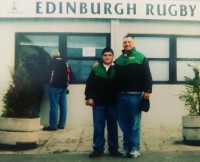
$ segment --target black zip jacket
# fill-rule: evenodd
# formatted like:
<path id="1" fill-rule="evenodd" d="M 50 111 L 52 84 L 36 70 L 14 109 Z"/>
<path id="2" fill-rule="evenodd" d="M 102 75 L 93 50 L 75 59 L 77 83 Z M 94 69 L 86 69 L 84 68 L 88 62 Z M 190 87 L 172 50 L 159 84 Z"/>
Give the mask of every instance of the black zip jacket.
<path id="1" fill-rule="evenodd" d="M 67 66 L 65 60 L 64 60 L 60 57 L 53 57 L 53 59 L 50 66 L 51 73 L 50 80 L 50 86 L 57 88 L 61 88 L 63 89 L 67 88 L 68 83 L 68 79 L 67 72 L 66 73 Z"/>
<path id="2" fill-rule="evenodd" d="M 116 75 L 116 80 L 118 87 L 118 92 L 130 92 L 134 91 L 139 92 L 146 92 L 151 93 L 152 91 L 152 78 L 149 66 L 148 60 L 143 54 L 139 52 L 134 48 L 128 53 L 124 53 L 119 56 L 115 61 Z"/>
<path id="3" fill-rule="evenodd" d="M 113 66 L 110 66 L 110 67 L 106 73 L 106 70 L 102 63 L 101 63 L 96 67 L 95 67 L 92 69 L 87 81 L 86 84 L 85 92 L 86 100 L 91 99 L 93 99 L 95 104 L 95 105 L 102 106 L 112 106 L 116 105 L 116 100 L 117 96 L 116 91 L 116 84 L 114 76 L 115 76 L 115 70 Z"/>

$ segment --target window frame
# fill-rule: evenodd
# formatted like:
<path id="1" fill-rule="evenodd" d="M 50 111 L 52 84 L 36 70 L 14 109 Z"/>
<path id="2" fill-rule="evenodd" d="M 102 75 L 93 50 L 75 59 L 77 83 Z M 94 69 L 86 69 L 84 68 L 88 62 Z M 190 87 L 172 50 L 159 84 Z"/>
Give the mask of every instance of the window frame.
<path id="1" fill-rule="evenodd" d="M 177 58 L 176 56 L 176 61 L 175 59 L 176 63 L 176 73 L 177 71 L 177 62 L 180 61 L 200 61 L 200 57 L 198 58 Z M 192 35 L 176 35 L 176 38 L 199 38 L 200 40 L 200 35 L 190 36 Z M 184 84 L 187 82 L 183 81 L 178 81 L 176 78 L 175 84 Z M 176 41 L 176 50 L 177 48 L 177 39 Z M 177 77 L 177 72 L 176 75 Z M 177 56 L 177 52 L 176 55 Z"/>
<path id="2" fill-rule="evenodd" d="M 53 36 L 57 35 L 58 37 L 58 49 L 60 53 L 62 56 L 66 56 L 67 58 L 67 60 L 87 60 L 94 60 L 94 62 L 99 60 L 101 58 L 99 57 L 73 57 L 67 57 L 67 46 L 66 47 L 67 41 L 67 37 L 70 36 L 96 36 L 105 37 L 106 39 L 106 45 L 104 46 L 110 46 L 111 44 L 111 40 L 110 42 L 111 37 L 110 33 L 69 33 L 51 32 L 17 32 L 15 35 L 16 40 L 15 43 L 15 52 L 16 56 L 15 63 L 15 68 L 18 66 L 19 62 L 19 47 L 20 37 L 24 35 L 29 35 L 44 36 L 42 35 L 49 36 Z M 71 84 L 85 84 L 86 82 L 86 80 L 82 80 L 76 79 L 78 80 L 73 80 L 72 79 Z"/>
<path id="3" fill-rule="evenodd" d="M 177 58 L 177 38 L 199 38 L 200 40 L 200 35 L 191 36 L 191 35 L 178 35 L 162 34 L 138 34 L 130 33 L 128 34 L 134 37 L 152 37 L 165 38 L 169 38 L 169 59 L 167 58 L 148 58 L 149 61 L 169 61 L 169 81 L 153 81 L 153 84 L 185 84 L 185 81 L 178 81 L 177 78 L 177 62 L 180 61 L 200 61 L 200 58 Z"/>
<path id="4" fill-rule="evenodd" d="M 129 33 L 129 35 L 131 35 L 135 37 L 152 37 L 165 38 L 169 38 L 169 58 L 149 58 L 149 61 L 169 61 L 169 80 L 167 81 L 153 81 L 153 84 L 185 84 L 185 81 L 177 81 L 177 62 L 180 61 L 200 61 L 200 58 L 177 58 L 177 38 L 199 38 L 200 40 L 200 35 L 180 35 L 160 34 L 139 34 Z M 67 56 L 67 45 L 66 47 L 67 41 L 67 36 L 105 36 L 106 38 L 106 46 L 110 46 L 111 44 L 111 34 L 109 33 L 69 33 L 51 32 L 45 33 L 47 32 L 17 32 L 15 35 L 16 39 L 15 44 L 15 52 L 16 56 L 15 63 L 15 68 L 18 64 L 19 54 L 19 40 L 21 35 L 27 35 L 25 34 L 32 35 L 36 35 L 41 36 L 45 35 L 50 36 L 57 35 L 59 39 L 58 46 L 59 46 L 59 50 L 62 55 Z M 73 59 L 82 60 L 99 60 L 99 58 L 97 57 L 84 57 L 77 58 L 77 57 Z M 73 81 L 72 84 L 85 84 L 86 81 Z M 72 59 L 73 57 L 69 58 Z"/>

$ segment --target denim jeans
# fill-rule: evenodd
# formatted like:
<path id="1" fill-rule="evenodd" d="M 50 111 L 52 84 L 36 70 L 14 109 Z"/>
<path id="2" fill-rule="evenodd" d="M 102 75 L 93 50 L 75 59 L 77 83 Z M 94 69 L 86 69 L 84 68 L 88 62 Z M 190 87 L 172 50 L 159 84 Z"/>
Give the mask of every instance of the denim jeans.
<path id="1" fill-rule="evenodd" d="M 118 122 L 123 134 L 123 143 L 125 151 L 129 152 L 132 151 L 139 151 L 140 149 L 140 137 L 141 117 L 141 113 L 140 106 L 142 95 L 140 94 L 119 94 L 118 97 L 117 105 L 118 113 Z"/>
<path id="2" fill-rule="evenodd" d="M 116 106 L 107 106 L 109 107 L 103 106 L 94 106 L 93 109 L 93 125 L 94 129 L 93 138 L 93 146 L 94 150 L 98 150 L 102 151 L 104 150 L 105 140 L 105 135 L 104 137 L 105 130 L 104 132 L 106 123 L 107 121 L 107 127 L 108 137 L 107 141 L 108 141 L 109 150 L 116 149 L 118 149 L 118 135 L 117 116 L 117 111 Z"/>
<path id="3" fill-rule="evenodd" d="M 66 91 L 67 89 L 54 88 L 54 87 L 49 86 L 48 91 L 50 106 L 50 113 L 49 126 L 53 128 L 57 128 L 57 124 L 58 125 L 61 127 L 65 127 L 66 124 L 67 108 Z M 59 112 L 58 107 L 59 105 L 60 110 Z"/>

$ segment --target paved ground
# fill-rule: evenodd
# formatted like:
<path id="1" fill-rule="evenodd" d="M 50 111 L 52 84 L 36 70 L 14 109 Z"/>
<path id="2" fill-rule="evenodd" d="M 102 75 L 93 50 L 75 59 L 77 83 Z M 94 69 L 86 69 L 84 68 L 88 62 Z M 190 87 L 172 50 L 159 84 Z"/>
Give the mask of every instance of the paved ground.
<path id="1" fill-rule="evenodd" d="M 94 160 L 88 158 L 88 154 L 92 149 L 92 126 L 87 126 L 83 127 L 77 126 L 70 126 L 65 129 L 52 132 L 40 131 L 40 140 L 37 148 L 32 149 L 28 150 L 11 150 L 4 148 L 0 148 L 0 162 L 11 162 L 9 161 L 17 162 L 21 162 L 25 161 L 32 162 L 44 162 L 48 161 L 49 162 L 53 161 L 62 162 L 66 161 L 68 162 L 79 161 L 81 162 Z M 142 127 L 141 144 L 141 152 L 142 156 L 136 160 L 139 162 L 176 162 L 185 162 L 183 161 L 192 162 L 198 162 L 200 155 L 200 146 L 192 146 L 184 144 L 181 133 L 181 127 L 177 126 L 157 126 L 155 127 Z M 114 161 L 116 162 L 129 161 L 134 159 L 128 159 L 114 158 L 109 156 L 107 152 L 107 145 L 105 151 L 105 156 L 98 158 L 98 161 Z M 119 140 L 120 150 L 122 150 L 122 134 L 119 130 Z"/>

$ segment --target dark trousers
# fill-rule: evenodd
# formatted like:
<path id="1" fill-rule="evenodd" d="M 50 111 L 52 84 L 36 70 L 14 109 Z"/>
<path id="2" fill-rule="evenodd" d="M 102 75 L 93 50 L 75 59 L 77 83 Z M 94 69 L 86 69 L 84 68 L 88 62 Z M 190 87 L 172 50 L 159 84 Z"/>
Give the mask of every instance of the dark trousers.
<path id="1" fill-rule="evenodd" d="M 117 116 L 117 110 L 115 106 L 94 106 L 93 109 L 93 125 L 94 129 L 93 138 L 93 146 L 94 150 L 98 150 L 102 151 L 104 150 L 105 140 L 105 127 L 107 124 L 107 138 L 109 149 L 110 150 L 114 149 L 118 149 L 118 135 Z"/>

